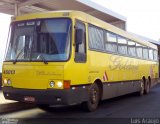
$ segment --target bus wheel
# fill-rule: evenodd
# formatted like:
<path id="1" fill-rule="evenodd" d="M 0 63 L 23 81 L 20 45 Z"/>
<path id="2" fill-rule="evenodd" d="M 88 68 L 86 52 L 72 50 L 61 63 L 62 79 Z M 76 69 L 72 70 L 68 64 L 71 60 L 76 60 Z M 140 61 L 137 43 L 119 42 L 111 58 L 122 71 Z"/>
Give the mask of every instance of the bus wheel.
<path id="1" fill-rule="evenodd" d="M 147 94 L 149 93 L 150 89 L 150 84 L 149 80 L 146 80 L 145 84 L 144 93 Z"/>
<path id="2" fill-rule="evenodd" d="M 97 108 L 99 103 L 100 97 L 100 93 L 98 85 L 95 83 L 91 85 L 88 91 L 88 95 L 89 95 L 88 101 L 84 102 L 82 105 L 85 110 L 89 112 L 95 111 Z"/>
<path id="3" fill-rule="evenodd" d="M 140 90 L 138 94 L 141 96 L 145 95 L 144 94 L 145 85 L 144 87 L 144 81 L 142 79 L 140 86 L 141 84 L 140 89 Z"/>

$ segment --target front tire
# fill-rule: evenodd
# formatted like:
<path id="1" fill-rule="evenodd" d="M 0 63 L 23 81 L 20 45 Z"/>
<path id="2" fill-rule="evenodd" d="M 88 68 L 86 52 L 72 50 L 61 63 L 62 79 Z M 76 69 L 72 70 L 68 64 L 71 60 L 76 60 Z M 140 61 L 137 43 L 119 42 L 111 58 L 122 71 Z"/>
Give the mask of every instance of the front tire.
<path id="1" fill-rule="evenodd" d="M 88 91 L 88 97 L 89 95 L 88 101 L 84 102 L 82 105 L 83 107 L 86 111 L 91 112 L 96 110 L 98 106 L 100 98 L 100 90 L 97 84 L 95 83 L 91 85 Z"/>

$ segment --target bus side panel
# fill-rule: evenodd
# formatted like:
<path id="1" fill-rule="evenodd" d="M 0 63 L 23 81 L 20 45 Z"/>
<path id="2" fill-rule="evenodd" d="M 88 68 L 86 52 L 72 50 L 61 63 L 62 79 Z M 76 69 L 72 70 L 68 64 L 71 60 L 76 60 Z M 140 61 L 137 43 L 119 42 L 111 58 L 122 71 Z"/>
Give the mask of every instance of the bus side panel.
<path id="1" fill-rule="evenodd" d="M 103 83 L 103 99 L 110 98 L 126 94 L 134 92 L 140 91 L 140 81 L 142 80 L 143 76 L 144 76 L 147 80 L 150 75 L 151 79 L 151 80 L 155 80 L 158 76 L 158 63 L 154 61 L 151 61 L 133 58 L 132 56 L 132 58 L 125 56 L 118 55 L 101 52 L 89 50 L 89 72 L 93 72 L 91 73 L 89 73 L 90 78 L 92 83 L 94 83 L 96 79 L 100 79 Z"/>
<path id="2" fill-rule="evenodd" d="M 104 99 L 102 100 L 107 99 L 123 95 L 135 92 L 140 91 L 140 81 L 128 81 L 126 82 L 110 83 L 104 83 L 103 86 L 103 94 L 102 99 Z"/>

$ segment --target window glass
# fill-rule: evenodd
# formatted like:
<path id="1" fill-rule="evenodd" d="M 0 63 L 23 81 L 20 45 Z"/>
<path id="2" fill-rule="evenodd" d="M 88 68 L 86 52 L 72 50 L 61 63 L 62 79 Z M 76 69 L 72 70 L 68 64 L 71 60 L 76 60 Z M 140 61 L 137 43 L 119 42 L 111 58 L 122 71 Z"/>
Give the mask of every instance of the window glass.
<path id="1" fill-rule="evenodd" d="M 118 52 L 121 54 L 126 54 L 127 56 L 127 40 L 125 38 L 118 36 Z"/>
<path id="2" fill-rule="evenodd" d="M 136 47 L 137 57 L 142 58 L 143 56 L 142 49 L 142 45 L 141 45 L 137 43 L 136 42 Z"/>
<path id="3" fill-rule="evenodd" d="M 108 32 L 107 35 L 107 40 L 111 42 L 117 42 L 117 39 L 115 34 L 111 33 Z"/>
<path id="4" fill-rule="evenodd" d="M 156 50 L 154 50 L 154 60 L 158 60 L 158 51 Z"/>
<path id="5" fill-rule="evenodd" d="M 148 59 L 148 48 L 143 46 L 143 57 L 144 59 Z"/>
<path id="6" fill-rule="evenodd" d="M 135 42 L 129 40 L 128 43 L 128 54 L 131 56 L 136 56 L 135 43 Z"/>
<path id="7" fill-rule="evenodd" d="M 105 47 L 107 51 L 112 52 L 117 52 L 117 40 L 116 35 L 112 33 L 107 32 L 105 33 L 106 37 Z"/>
<path id="8" fill-rule="evenodd" d="M 32 27 L 29 27 L 25 28 L 25 30 L 20 28 L 15 28 L 13 34 L 11 35 L 15 36 L 11 39 L 9 40 L 11 40 L 10 43 L 6 58 L 5 60 L 7 61 L 14 60 L 30 60 L 31 47 L 33 40 L 33 35 L 29 32 L 33 32 L 33 28 Z M 16 27 L 15 25 L 14 27 Z"/>
<path id="9" fill-rule="evenodd" d="M 104 41 L 103 34 L 103 30 L 94 26 L 89 25 L 89 47 L 93 49 L 102 50 L 104 50 Z"/>
<path id="10" fill-rule="evenodd" d="M 86 62 L 86 33 L 85 24 L 82 22 L 77 20 L 76 25 L 76 29 L 82 29 L 84 33 L 84 39 L 83 39 L 81 44 L 77 44 L 75 47 L 75 61 L 78 62 Z"/>
<path id="11" fill-rule="evenodd" d="M 36 19 L 38 20 L 30 21 L 24 21 L 16 22 L 12 24 L 13 27 L 11 33 L 12 38 L 10 38 L 10 43 L 7 54 L 5 60 L 8 61 L 18 61 L 16 60 L 25 61 L 53 61 L 66 61 L 69 57 L 70 53 L 71 29 L 71 20 L 69 19 Z"/>
<path id="12" fill-rule="evenodd" d="M 68 31 L 68 27 L 66 26 L 68 22 L 68 20 L 66 19 L 59 19 L 56 21 L 50 20 L 46 20 L 44 24 L 43 22 L 41 25 L 41 33 L 49 33 L 47 32 L 54 33 L 63 33 Z"/>
<path id="13" fill-rule="evenodd" d="M 153 60 L 153 50 L 151 49 L 149 49 L 149 59 Z"/>
<path id="14" fill-rule="evenodd" d="M 85 42 L 86 44 L 86 38 L 85 36 L 82 42 L 83 43 L 78 45 L 79 49 L 78 47 L 77 52 L 82 53 L 86 53 Z M 85 27 L 85 25 L 81 22 L 77 21 L 76 26 L 77 29 L 81 29 L 85 32 L 86 32 Z"/>

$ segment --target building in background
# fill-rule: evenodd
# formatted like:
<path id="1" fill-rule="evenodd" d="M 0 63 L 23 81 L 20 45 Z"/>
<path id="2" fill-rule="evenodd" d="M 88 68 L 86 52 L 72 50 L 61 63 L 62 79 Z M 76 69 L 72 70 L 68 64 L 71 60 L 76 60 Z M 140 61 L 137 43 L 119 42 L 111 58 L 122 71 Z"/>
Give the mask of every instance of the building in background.
<path id="1" fill-rule="evenodd" d="M 0 0 L 0 12 L 3 13 L 14 15 L 19 15 L 28 13 L 43 12 L 47 11 L 64 10 L 75 10 L 82 11 L 89 14 L 102 20 L 118 27 L 125 30 L 126 28 L 126 17 L 123 16 L 110 10 L 99 5 L 89 0 L 53 0 L 55 1 L 47 0 L 25 0 Z"/>

